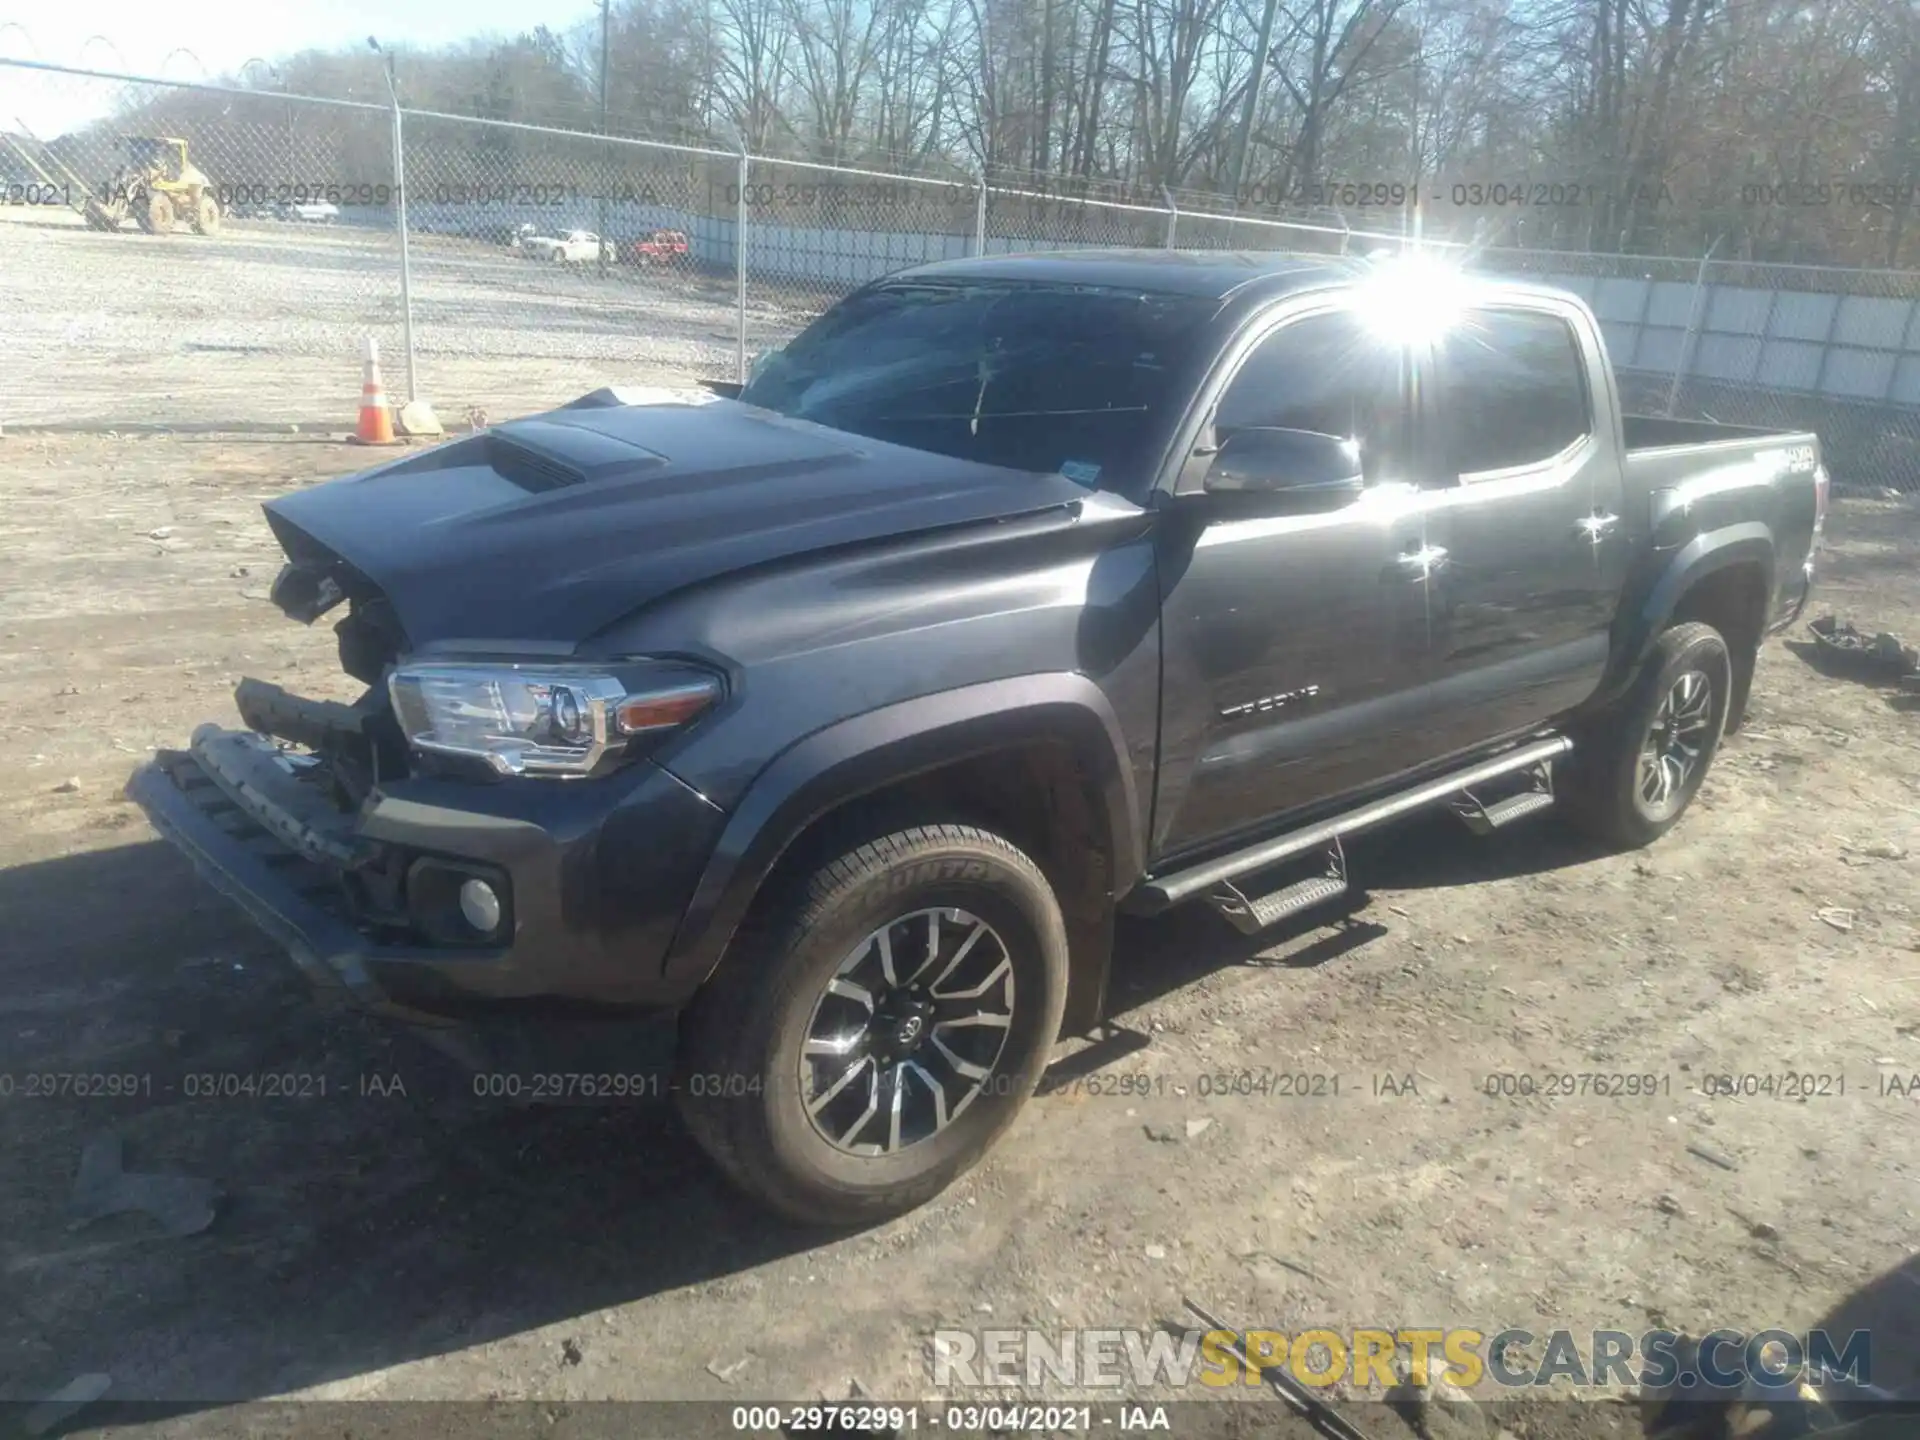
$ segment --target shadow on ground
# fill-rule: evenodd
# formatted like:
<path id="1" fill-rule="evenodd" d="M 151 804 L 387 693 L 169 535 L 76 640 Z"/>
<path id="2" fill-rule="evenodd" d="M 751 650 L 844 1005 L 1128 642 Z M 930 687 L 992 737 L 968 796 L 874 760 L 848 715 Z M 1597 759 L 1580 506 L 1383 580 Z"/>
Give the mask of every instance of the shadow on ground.
<path id="1" fill-rule="evenodd" d="M 1785 642 L 1785 647 L 1810 668 L 1827 678 L 1846 681 L 1866 686 L 1878 692 L 1885 704 L 1898 711 L 1911 713 L 1920 710 L 1920 671 L 1903 675 L 1893 666 L 1862 663 L 1858 658 L 1833 655 L 1815 642 L 1794 639 Z"/>
<path id="2" fill-rule="evenodd" d="M 1669 1386 L 1659 1394 L 1642 1394 L 1642 1431 L 1649 1440 L 1890 1440 L 1920 1433 L 1920 1292 L 1920 1255 L 1911 1257 L 1872 1279 L 1802 1329 L 1790 1332 L 1812 1367 L 1831 1366 L 1840 1374 L 1800 1376 L 1790 1383 L 1745 1384 L 1736 1398 L 1707 1397 L 1700 1389 Z M 1741 1348 L 1720 1345 L 1713 1362 L 1721 1370 L 1740 1369 Z M 1697 1336 L 1673 1351 L 1683 1368 L 1699 1361 Z M 1811 1381 L 1811 1389 L 1803 1389 L 1799 1377 Z"/>
<path id="3" fill-rule="evenodd" d="M 476 1092 L 475 1080 L 391 1026 L 317 1005 L 298 973 L 159 842 L 78 855 L 0 872 L 0 911 L 13 919 L 0 960 L 0 1073 L 11 1092 L 0 1113 L 0 1272 L 11 1301 L 0 1310 L 0 1395 L 44 1394 L 80 1371 L 111 1373 L 117 1398 L 196 1402 L 246 1398 L 353 1375 L 514 1334 L 659 1292 L 729 1275 L 821 1241 L 771 1221 L 719 1183 L 659 1098 L 589 1106 L 532 1106 Z M 212 1227 L 189 1238 L 170 1238 L 141 1213 L 74 1226 L 67 1208 L 82 1148 L 107 1132 L 124 1140 L 127 1168 L 210 1177 L 225 1192 Z M 664 1083 L 651 1030 L 607 1025 L 592 1039 L 596 1069 L 631 1041 L 632 1088 L 655 1095 Z"/>
<path id="4" fill-rule="evenodd" d="M 1251 965 L 1279 969 L 1306 969 L 1336 961 L 1389 934 L 1397 917 L 1372 903 L 1368 885 L 1384 890 L 1452 889 L 1572 867 L 1601 857 L 1607 852 L 1548 819 L 1523 822 L 1486 837 L 1476 836 L 1445 811 L 1428 811 L 1347 843 L 1345 854 L 1352 888 L 1343 898 L 1253 935 L 1243 935 L 1204 904 L 1194 904 L 1152 919 L 1123 919 L 1118 937 L 1110 993 L 1120 1007 L 1142 1006 L 1228 965 Z"/>
<path id="5" fill-rule="evenodd" d="M 729 1191 L 683 1134 L 664 1099 L 666 1050 L 659 1027 L 603 1023 L 551 1034 L 503 1080 L 476 1079 L 395 1027 L 318 1004 L 291 964 L 157 841 L 84 853 L 0 872 L 0 911 L 14 920 L 0 953 L 0 1067 L 14 1091 L 0 1111 L 0 1265 L 14 1302 L 0 1314 L 0 1394 L 43 1394 L 82 1370 L 111 1373 L 115 1397 L 198 1405 L 272 1394 L 485 1343 L 662 1292 L 723 1278 L 824 1240 L 774 1222 Z M 1322 910 L 1260 937 L 1243 937 L 1203 907 L 1121 928 L 1114 1001 L 1130 1008 L 1220 967 L 1253 962 L 1283 968 L 1327 963 L 1387 932 L 1379 922 Z M 1414 823 L 1352 849 L 1354 874 L 1393 886 L 1465 884 L 1581 858 L 1534 838 L 1477 840 L 1447 819 Z M 69 1203 L 82 1149 L 110 1134 L 123 1142 L 128 1170 L 208 1177 L 224 1192 L 212 1226 L 175 1239 L 137 1212 L 75 1227 Z M 565 1106 L 525 1104 L 541 1072 L 625 1074 L 631 1102 Z"/>

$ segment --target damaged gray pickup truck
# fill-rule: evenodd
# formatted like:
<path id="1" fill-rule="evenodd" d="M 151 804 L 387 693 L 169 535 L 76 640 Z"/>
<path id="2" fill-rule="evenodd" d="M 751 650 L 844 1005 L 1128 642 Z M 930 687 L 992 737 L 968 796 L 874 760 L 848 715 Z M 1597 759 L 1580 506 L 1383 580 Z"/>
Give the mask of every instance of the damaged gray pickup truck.
<path id="1" fill-rule="evenodd" d="M 357 704 L 322 704 L 249 680 L 236 692 L 243 729 L 205 728 L 134 775 L 130 790 L 157 827 L 322 983 L 401 1020 L 556 1000 L 679 1014 L 678 1103 L 699 1142 L 751 1194 L 805 1222 L 858 1223 L 923 1203 L 978 1159 L 1021 1110 L 1059 1037 L 1102 1018 L 1116 915 L 1199 901 L 1252 933 L 1344 892 L 1347 837 L 1423 806 L 1446 805 L 1483 833 L 1549 807 L 1614 845 L 1646 844 L 1677 822 L 1744 706 L 1761 640 L 1805 606 L 1829 488 L 1815 436 L 1625 417 L 1593 314 L 1571 295 L 1393 260 L 1081 251 L 946 262 L 875 281 L 834 306 L 739 386 L 664 399 L 608 391 L 270 502 L 266 518 L 288 558 L 272 598 L 300 623 L 336 612 L 341 667 L 367 688 Z"/>

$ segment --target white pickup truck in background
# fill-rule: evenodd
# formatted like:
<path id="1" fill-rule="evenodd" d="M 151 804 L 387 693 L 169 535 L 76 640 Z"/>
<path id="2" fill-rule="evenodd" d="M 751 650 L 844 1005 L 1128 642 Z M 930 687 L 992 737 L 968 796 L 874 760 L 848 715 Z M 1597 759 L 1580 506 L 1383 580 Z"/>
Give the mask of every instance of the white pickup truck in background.
<path id="1" fill-rule="evenodd" d="M 338 206 L 326 200 L 288 203 L 280 206 L 279 219 L 299 222 L 327 224 L 338 220 L 340 213 Z"/>
<path id="2" fill-rule="evenodd" d="M 603 257 L 610 259 L 614 256 L 612 246 L 592 232 L 584 230 L 571 230 L 561 237 L 532 235 L 520 238 L 519 247 L 530 259 L 562 262 L 591 262 Z"/>

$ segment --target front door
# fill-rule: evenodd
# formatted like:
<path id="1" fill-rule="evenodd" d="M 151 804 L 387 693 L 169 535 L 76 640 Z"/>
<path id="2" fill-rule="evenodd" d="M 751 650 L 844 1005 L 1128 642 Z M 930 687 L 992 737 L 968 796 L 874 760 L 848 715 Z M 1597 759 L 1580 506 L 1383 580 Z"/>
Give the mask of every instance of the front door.
<path id="1" fill-rule="evenodd" d="M 1242 426 L 1311 430 L 1358 442 L 1364 488 L 1332 495 L 1302 490 L 1247 494 L 1195 493 L 1167 496 L 1159 533 L 1164 649 L 1161 749 L 1154 829 L 1154 858 L 1204 845 L 1419 763 L 1426 753 L 1418 693 L 1427 676 L 1429 605 L 1425 494 L 1414 482 L 1415 435 L 1407 353 L 1380 341 L 1349 309 L 1326 308 L 1277 320 L 1250 339 L 1218 396 L 1203 444 L 1216 446 Z"/>

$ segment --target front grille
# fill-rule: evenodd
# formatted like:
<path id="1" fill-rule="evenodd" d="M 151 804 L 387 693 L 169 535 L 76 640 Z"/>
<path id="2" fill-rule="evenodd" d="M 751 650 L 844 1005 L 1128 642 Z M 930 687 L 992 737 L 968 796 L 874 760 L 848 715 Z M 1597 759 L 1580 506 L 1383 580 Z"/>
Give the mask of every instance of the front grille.
<path id="1" fill-rule="evenodd" d="M 310 859 L 295 850 L 226 795 L 191 753 L 180 751 L 161 751 L 155 758 L 174 785 L 200 813 L 288 883 L 306 902 L 359 929 L 359 921 L 341 887 L 341 871 Z"/>
<path id="2" fill-rule="evenodd" d="M 240 716 L 250 730 L 307 749 L 324 762 L 338 809 L 354 811 L 377 782 L 404 778 L 411 773 L 408 748 L 392 715 L 385 685 L 374 685 L 353 705 L 311 700 L 262 681 L 246 677 L 234 691 Z"/>

